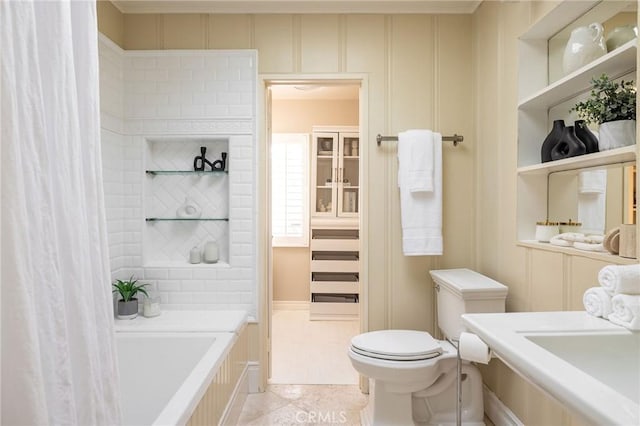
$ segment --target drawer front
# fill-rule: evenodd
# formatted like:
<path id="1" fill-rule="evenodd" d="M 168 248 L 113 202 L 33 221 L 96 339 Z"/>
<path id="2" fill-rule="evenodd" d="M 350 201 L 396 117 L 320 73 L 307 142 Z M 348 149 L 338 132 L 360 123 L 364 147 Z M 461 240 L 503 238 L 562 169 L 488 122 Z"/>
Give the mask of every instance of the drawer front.
<path id="1" fill-rule="evenodd" d="M 357 315 L 359 308 L 359 303 L 323 303 L 310 303 L 310 314 L 338 315 Z"/>
<path id="2" fill-rule="evenodd" d="M 329 260 L 311 260 L 311 272 L 346 272 L 359 273 L 359 261 L 351 261 Z"/>
<path id="3" fill-rule="evenodd" d="M 359 294 L 359 282 L 340 282 L 332 281 L 316 282 L 312 281 L 310 287 L 311 293 L 328 293 L 351 294 Z"/>
<path id="4" fill-rule="evenodd" d="M 311 239 L 310 247 L 312 251 L 359 251 L 359 239 Z"/>

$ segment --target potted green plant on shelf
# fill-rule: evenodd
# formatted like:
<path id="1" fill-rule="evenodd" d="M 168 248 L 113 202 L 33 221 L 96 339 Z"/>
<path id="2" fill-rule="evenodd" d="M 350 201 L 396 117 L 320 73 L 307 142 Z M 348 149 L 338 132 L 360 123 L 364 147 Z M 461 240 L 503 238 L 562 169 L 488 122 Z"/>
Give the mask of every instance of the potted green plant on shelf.
<path id="1" fill-rule="evenodd" d="M 593 86 L 588 99 L 577 103 L 570 111 L 576 111 L 579 117 L 583 119 L 588 124 L 599 124 L 599 147 L 601 151 L 636 144 L 636 87 L 634 81 L 622 81 L 618 82 L 610 80 L 608 75 L 604 74 L 598 78 L 594 77 L 591 81 Z"/>
<path id="2" fill-rule="evenodd" d="M 120 297 L 117 304 L 117 317 L 120 319 L 134 319 L 138 314 L 138 299 L 135 297 L 138 292 L 143 294 L 148 297 L 148 293 L 144 287 L 150 284 L 138 284 L 138 280 L 135 280 L 133 276 L 128 280 L 116 280 L 113 284 L 113 293 L 118 293 Z"/>

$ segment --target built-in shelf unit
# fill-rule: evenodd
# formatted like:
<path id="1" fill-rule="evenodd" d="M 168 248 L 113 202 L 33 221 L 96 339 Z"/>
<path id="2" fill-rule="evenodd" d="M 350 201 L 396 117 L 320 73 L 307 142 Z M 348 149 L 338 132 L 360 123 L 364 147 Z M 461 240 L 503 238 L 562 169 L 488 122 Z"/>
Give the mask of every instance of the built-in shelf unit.
<path id="1" fill-rule="evenodd" d="M 569 113 L 570 106 L 587 95 L 591 88 L 591 79 L 605 73 L 614 79 L 621 78 L 636 80 L 637 39 L 630 41 L 568 75 L 550 81 L 550 76 L 558 75 L 559 61 L 562 55 L 558 47 L 566 44 L 565 39 L 573 28 L 595 22 L 604 22 L 616 15 L 633 9 L 635 2 L 563 1 L 521 36 L 519 42 L 519 100 L 518 104 L 517 229 L 518 245 L 525 247 L 587 257 L 613 263 L 634 263 L 638 261 L 626 259 L 606 253 L 590 252 L 538 242 L 534 238 L 536 222 L 548 219 L 548 177 L 550 173 L 632 162 L 637 164 L 637 145 L 630 146 L 541 164 L 541 146 L 554 120 L 563 119 L 568 122 L 577 117 Z"/>
<path id="2" fill-rule="evenodd" d="M 333 320 L 356 319 L 359 313 L 360 283 L 360 232 L 359 227 L 360 177 L 360 140 L 358 127 L 346 126 L 314 126 L 312 134 L 310 220 L 310 320 Z"/>
<path id="3" fill-rule="evenodd" d="M 193 170 L 194 158 L 201 155 L 200 147 L 206 147 L 206 158 L 210 161 L 218 160 L 223 152 L 228 152 L 228 140 L 203 137 L 184 136 L 179 138 L 173 137 L 147 139 L 145 148 L 144 217 L 145 222 L 143 260 L 145 266 L 166 265 L 195 267 L 189 261 L 189 253 L 192 247 L 202 248 L 207 241 L 214 241 L 218 244 L 220 261 L 214 264 L 197 264 L 212 267 L 228 266 L 229 250 L 229 170 Z M 184 203 L 187 197 L 199 207 L 202 214 L 198 217 L 180 217 L 177 213 L 178 208 Z"/>

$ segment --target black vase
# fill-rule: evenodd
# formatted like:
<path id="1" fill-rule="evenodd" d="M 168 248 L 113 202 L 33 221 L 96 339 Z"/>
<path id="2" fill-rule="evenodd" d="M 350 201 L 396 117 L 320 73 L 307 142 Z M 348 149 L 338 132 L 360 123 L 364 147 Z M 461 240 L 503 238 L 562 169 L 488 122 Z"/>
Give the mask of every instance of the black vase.
<path id="1" fill-rule="evenodd" d="M 586 146 L 576 135 L 574 126 L 566 126 L 564 129 L 559 141 L 551 150 L 551 158 L 553 161 L 566 158 L 582 155 L 586 153 Z"/>
<path id="2" fill-rule="evenodd" d="M 594 134 L 590 130 L 587 126 L 584 120 L 576 120 L 575 123 L 575 133 L 579 140 L 582 141 L 586 148 L 586 154 L 597 152 L 599 152 L 598 140 Z"/>
<path id="3" fill-rule="evenodd" d="M 559 142 L 563 132 L 565 125 L 563 120 L 554 120 L 552 129 L 543 142 L 541 149 L 541 163 L 552 161 L 551 152 L 555 145 Z"/>

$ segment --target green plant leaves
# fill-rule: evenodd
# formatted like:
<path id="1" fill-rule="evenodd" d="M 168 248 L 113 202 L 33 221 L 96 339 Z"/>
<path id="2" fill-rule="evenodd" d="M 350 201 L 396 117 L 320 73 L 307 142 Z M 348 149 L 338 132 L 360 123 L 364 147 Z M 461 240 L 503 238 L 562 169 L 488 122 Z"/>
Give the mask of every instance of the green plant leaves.
<path id="1" fill-rule="evenodd" d="M 138 280 L 134 280 L 132 275 L 129 280 L 116 280 L 112 285 L 114 288 L 112 292 L 115 293 L 119 293 L 123 301 L 127 302 L 133 299 L 137 294 L 139 292 L 147 296 L 149 296 L 145 288 L 144 287 L 149 285 L 148 283 L 142 284 L 137 284 Z"/>
<path id="2" fill-rule="evenodd" d="M 601 124 L 605 122 L 620 120 L 636 120 L 636 89 L 634 81 L 626 81 L 622 80 L 618 83 L 610 80 L 606 74 L 602 74 L 602 76 L 591 80 L 593 87 L 590 93 L 590 98 L 584 101 L 577 103 L 570 111 L 576 111 L 579 117 L 589 123 Z"/>

